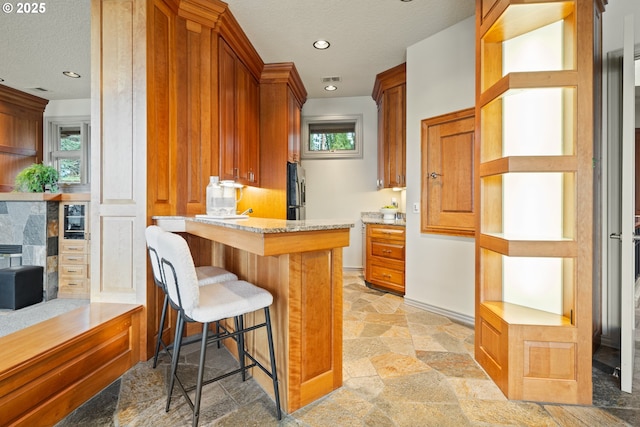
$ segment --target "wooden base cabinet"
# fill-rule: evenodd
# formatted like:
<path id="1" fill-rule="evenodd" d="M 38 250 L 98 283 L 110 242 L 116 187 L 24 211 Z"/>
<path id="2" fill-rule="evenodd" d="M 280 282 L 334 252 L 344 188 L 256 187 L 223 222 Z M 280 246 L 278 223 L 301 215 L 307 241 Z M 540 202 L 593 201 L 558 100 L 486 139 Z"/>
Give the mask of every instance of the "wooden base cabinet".
<path id="1" fill-rule="evenodd" d="M 369 224 L 366 227 L 366 257 L 365 280 L 368 286 L 379 289 L 392 292 L 401 295 L 405 294 L 405 226 Z"/>
<path id="2" fill-rule="evenodd" d="M 90 298 L 89 273 L 89 235 L 88 230 L 89 204 L 85 202 L 62 202 L 60 206 L 60 220 L 58 274 L 59 280 L 58 298 L 75 298 L 86 299 Z"/>

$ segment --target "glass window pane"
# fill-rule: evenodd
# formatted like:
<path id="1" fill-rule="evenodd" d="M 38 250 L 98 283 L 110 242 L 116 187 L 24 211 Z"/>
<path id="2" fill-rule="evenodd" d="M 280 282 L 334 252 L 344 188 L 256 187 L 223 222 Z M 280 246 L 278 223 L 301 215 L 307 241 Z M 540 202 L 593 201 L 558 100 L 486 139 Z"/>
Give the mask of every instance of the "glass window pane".
<path id="1" fill-rule="evenodd" d="M 82 141 L 81 132 L 80 126 L 60 126 L 60 151 L 74 151 L 81 150 Z"/>
<path id="2" fill-rule="evenodd" d="M 362 158 L 363 147 L 362 146 L 362 115 L 343 115 L 339 116 L 302 116 L 302 125 L 301 159 L 327 159 L 350 158 Z"/>
<path id="3" fill-rule="evenodd" d="M 81 183 L 81 159 L 68 159 L 62 158 L 58 160 L 59 170 L 59 182 L 64 183 Z"/>

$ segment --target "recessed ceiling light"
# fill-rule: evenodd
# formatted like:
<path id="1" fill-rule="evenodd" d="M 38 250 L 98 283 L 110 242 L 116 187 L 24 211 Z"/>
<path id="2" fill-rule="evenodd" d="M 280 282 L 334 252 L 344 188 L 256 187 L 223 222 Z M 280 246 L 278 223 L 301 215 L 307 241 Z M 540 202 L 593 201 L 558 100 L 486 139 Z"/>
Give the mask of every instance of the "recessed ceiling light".
<path id="1" fill-rule="evenodd" d="M 316 49 L 323 50 L 328 49 L 330 45 L 330 44 L 328 41 L 324 40 L 318 40 L 314 42 L 313 45 Z"/>
<path id="2" fill-rule="evenodd" d="M 327 87 L 326 85 L 324 89 L 327 91 L 333 91 L 337 90 L 337 87 L 333 85 L 328 85 Z"/>
<path id="3" fill-rule="evenodd" d="M 68 77 L 73 78 L 79 78 L 82 77 L 78 74 L 74 72 L 70 71 L 64 71 L 63 74 Z"/>

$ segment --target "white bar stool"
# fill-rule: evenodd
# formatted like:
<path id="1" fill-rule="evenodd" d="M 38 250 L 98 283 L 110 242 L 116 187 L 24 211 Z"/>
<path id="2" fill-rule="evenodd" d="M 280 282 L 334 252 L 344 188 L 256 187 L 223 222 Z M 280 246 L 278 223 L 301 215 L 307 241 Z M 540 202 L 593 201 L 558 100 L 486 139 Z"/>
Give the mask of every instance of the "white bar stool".
<path id="1" fill-rule="evenodd" d="M 162 233 L 158 239 L 158 248 L 161 259 L 161 268 L 169 297 L 173 303 L 180 308 L 172 358 L 172 367 L 166 407 L 166 411 L 169 410 L 173 388 L 176 380 L 187 402 L 193 411 L 192 426 L 198 426 L 202 386 L 241 372 L 243 381 L 247 369 L 258 367 L 273 380 L 277 420 L 282 419 L 278 387 L 278 383 L 269 307 L 273 301 L 273 296 L 268 291 L 242 280 L 220 283 L 202 287 L 198 286 L 197 277 L 192 257 L 185 239 L 173 233 Z M 232 337 L 239 345 L 239 368 L 207 380 L 203 379 L 209 324 L 234 317 L 236 331 L 229 331 L 225 329 L 211 340 L 215 342 Z M 179 354 L 185 322 L 195 322 L 203 324 L 197 382 L 195 387 L 185 387 L 177 374 Z M 251 355 L 244 347 L 244 333 L 263 327 L 266 327 L 271 365 L 270 371 Z M 242 315 L 264 309 L 265 322 L 245 328 L 242 321 Z M 193 402 L 187 392 L 197 390 Z M 245 358 L 252 362 L 245 365 Z"/>
<path id="2" fill-rule="evenodd" d="M 157 367 L 157 361 L 161 346 L 170 355 L 170 351 L 173 346 L 165 344 L 162 338 L 162 331 L 163 331 L 169 303 L 169 299 L 160 267 L 160 258 L 157 251 L 157 245 L 158 237 L 163 233 L 167 233 L 160 226 L 152 225 L 145 230 L 145 235 L 155 284 L 162 290 L 165 295 L 156 343 L 153 361 L 153 368 Z M 238 276 L 220 267 L 212 266 L 200 266 L 196 268 L 196 272 L 199 286 L 204 286 L 216 283 L 238 280 Z M 172 308 L 178 310 L 177 306 Z"/>

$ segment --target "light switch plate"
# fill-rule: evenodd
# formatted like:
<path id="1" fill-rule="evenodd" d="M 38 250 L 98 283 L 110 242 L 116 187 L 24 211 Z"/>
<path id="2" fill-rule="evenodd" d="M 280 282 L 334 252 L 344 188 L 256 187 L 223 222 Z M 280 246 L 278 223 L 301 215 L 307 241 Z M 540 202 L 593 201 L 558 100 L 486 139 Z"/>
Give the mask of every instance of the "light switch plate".
<path id="1" fill-rule="evenodd" d="M 419 213 L 420 211 L 420 204 L 416 202 L 416 203 L 413 204 L 413 213 Z"/>

